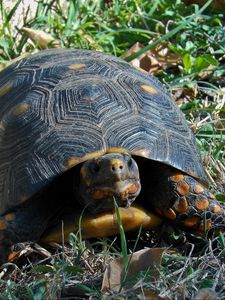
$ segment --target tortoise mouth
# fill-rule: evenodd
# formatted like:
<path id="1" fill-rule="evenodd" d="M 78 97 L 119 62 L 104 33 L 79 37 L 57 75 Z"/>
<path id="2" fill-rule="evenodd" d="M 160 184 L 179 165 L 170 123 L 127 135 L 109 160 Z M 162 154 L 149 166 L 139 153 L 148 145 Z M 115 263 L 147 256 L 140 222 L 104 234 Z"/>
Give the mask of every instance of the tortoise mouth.
<path id="1" fill-rule="evenodd" d="M 89 188 L 87 192 L 89 192 L 85 196 L 85 202 L 88 204 L 87 207 L 92 213 L 97 213 L 114 209 L 114 200 L 119 207 L 130 207 L 133 202 L 139 194 L 141 189 L 141 185 L 139 180 L 129 179 L 125 180 L 116 182 L 112 186 L 108 187 L 100 185 L 96 185 L 92 188 Z"/>
<path id="2" fill-rule="evenodd" d="M 126 179 L 126 180 L 115 182 L 113 186 L 111 187 L 107 187 L 99 185 L 94 187 L 94 189 L 92 193 L 92 198 L 95 200 L 99 200 L 101 199 L 115 196 L 115 197 L 119 195 L 121 199 L 121 200 L 125 200 L 130 196 L 136 196 L 139 194 L 140 190 L 140 181 L 130 179 Z"/>

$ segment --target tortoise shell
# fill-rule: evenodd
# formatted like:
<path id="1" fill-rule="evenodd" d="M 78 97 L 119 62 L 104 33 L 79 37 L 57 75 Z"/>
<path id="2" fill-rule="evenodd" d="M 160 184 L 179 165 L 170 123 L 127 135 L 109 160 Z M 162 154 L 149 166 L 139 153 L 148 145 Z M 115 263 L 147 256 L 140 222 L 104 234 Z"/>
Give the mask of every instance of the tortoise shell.
<path id="1" fill-rule="evenodd" d="M 206 181 L 200 158 L 193 135 L 182 113 L 159 81 L 152 76 L 137 70 L 124 61 L 110 55 L 86 50 L 75 50 L 55 49 L 40 52 L 14 63 L 0 74 L 0 208 L 1 214 L 25 201 L 44 187 L 56 177 L 83 161 L 95 156 L 110 152 L 126 152 L 156 161 L 162 162 L 196 178 L 202 182 Z"/>

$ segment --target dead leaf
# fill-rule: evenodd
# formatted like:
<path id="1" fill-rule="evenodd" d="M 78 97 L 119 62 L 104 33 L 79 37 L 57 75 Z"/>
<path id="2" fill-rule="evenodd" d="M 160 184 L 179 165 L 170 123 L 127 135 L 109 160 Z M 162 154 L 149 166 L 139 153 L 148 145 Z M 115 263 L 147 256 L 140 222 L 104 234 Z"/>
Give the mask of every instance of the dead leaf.
<path id="1" fill-rule="evenodd" d="M 39 44 L 39 46 L 43 49 L 45 49 L 49 47 L 56 48 L 60 48 L 60 44 L 59 41 L 54 38 L 48 33 L 44 32 L 45 31 L 30 28 L 24 27 L 21 30 L 30 38 L 35 42 Z"/>
<path id="2" fill-rule="evenodd" d="M 225 7 L 225 1 L 223 0 L 214 0 L 210 5 L 213 9 L 222 10 L 222 12 L 224 11 Z M 186 5 L 195 4 L 204 5 L 207 1 L 208 0 L 185 0 L 183 1 Z"/>
<path id="3" fill-rule="evenodd" d="M 161 66 L 160 65 L 156 58 L 154 58 L 153 54 L 152 56 L 150 51 L 147 51 L 147 52 L 136 58 L 131 61 L 130 62 L 131 65 L 137 68 L 139 68 L 149 73 L 153 73 L 152 74 L 159 70 Z M 127 51 L 125 55 L 122 56 L 123 60 L 124 59 L 135 53 L 144 47 L 141 43 L 137 42 Z"/>
<path id="4" fill-rule="evenodd" d="M 192 87 L 177 87 L 171 90 L 171 92 L 173 96 L 173 98 L 176 102 L 179 105 L 187 103 L 192 99 L 197 97 L 199 93 L 199 90 L 197 85 L 193 85 Z"/>
<path id="5" fill-rule="evenodd" d="M 151 50 L 152 55 L 154 55 L 162 66 L 163 66 L 164 69 L 167 69 L 173 66 L 177 66 L 181 61 L 181 57 L 177 54 L 173 52 L 170 50 L 168 42 L 164 41 Z M 148 43 L 151 43 L 155 41 L 156 40 L 152 40 Z"/>
<path id="6" fill-rule="evenodd" d="M 131 277 L 138 274 L 139 272 L 144 271 L 151 270 L 152 277 L 151 281 L 154 281 L 158 277 L 159 273 L 158 269 L 160 268 L 162 256 L 166 248 L 146 248 L 129 255 L 129 265 L 126 273 L 125 270 L 124 262 L 122 257 L 114 259 L 108 266 L 105 271 L 103 278 L 102 287 L 102 292 L 104 293 L 108 291 L 119 291 L 125 280 L 126 282 L 126 286 L 129 286 L 129 284 L 132 284 L 131 281 L 127 282 Z"/>
<path id="7" fill-rule="evenodd" d="M 213 289 L 209 288 L 203 288 L 199 290 L 196 294 L 192 300 L 214 300 L 218 299 L 218 295 L 217 294 Z"/>
<path id="8" fill-rule="evenodd" d="M 143 300 L 165 300 L 165 298 L 163 298 L 155 294 L 153 291 L 149 290 L 143 289 L 140 294 L 136 295 L 138 296 L 138 299 Z"/>
<path id="9" fill-rule="evenodd" d="M 168 44 L 167 42 L 163 42 L 154 48 L 150 50 L 145 52 L 145 53 L 134 59 L 130 62 L 131 65 L 137 68 L 139 68 L 149 73 L 153 74 L 157 73 L 160 69 L 167 69 L 178 65 L 181 61 L 180 57 L 169 49 Z M 131 55 L 135 53 L 144 47 L 141 43 L 137 42 L 127 51 L 125 55 L 123 55 L 123 58 L 129 57 Z M 152 43 L 156 40 L 152 40 L 148 43 Z"/>
<path id="10" fill-rule="evenodd" d="M 19 243 L 15 245 L 13 250 L 9 255 L 8 260 L 11 261 L 9 262 L 14 261 L 22 257 L 25 257 L 30 256 L 30 255 L 35 253 L 36 254 L 43 258 L 49 258 L 51 257 L 51 253 L 44 248 L 39 245 L 35 243 L 32 243 L 26 242 L 24 243 Z"/>

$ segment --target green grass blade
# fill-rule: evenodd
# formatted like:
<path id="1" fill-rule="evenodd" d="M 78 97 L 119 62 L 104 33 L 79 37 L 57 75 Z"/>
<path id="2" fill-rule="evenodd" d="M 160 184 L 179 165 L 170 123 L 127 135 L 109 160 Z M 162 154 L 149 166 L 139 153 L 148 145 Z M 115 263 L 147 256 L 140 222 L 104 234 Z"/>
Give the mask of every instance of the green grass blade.
<path id="1" fill-rule="evenodd" d="M 67 22 L 67 26 L 71 27 L 72 23 L 76 21 L 77 12 L 79 11 L 80 5 L 80 1 L 76 1 L 72 0 L 70 2 L 69 0 L 68 16 Z"/>
<path id="2" fill-rule="evenodd" d="M 192 20 L 196 18 L 211 4 L 212 0 L 210 0 L 206 2 L 206 3 L 197 13 L 185 20 L 178 26 L 166 34 L 164 35 L 156 41 L 150 44 L 143 48 L 131 55 L 126 58 L 126 61 L 130 62 L 132 60 L 136 58 L 153 48 L 157 46 L 157 45 L 170 38 L 186 27 Z"/>
<path id="3" fill-rule="evenodd" d="M 17 1 L 9 13 L 8 15 L 7 13 L 6 19 L 4 23 L 3 27 L 7 25 L 10 21 L 12 17 L 16 11 L 19 5 L 22 1 L 23 0 L 17 0 Z"/>
<path id="4" fill-rule="evenodd" d="M 126 238 L 124 230 L 122 223 L 121 216 L 120 218 L 119 208 L 115 200 L 114 199 L 114 204 L 117 217 L 118 221 L 120 236 L 121 247 L 123 259 L 125 269 L 125 273 L 128 267 L 128 263 L 129 261 L 128 257 L 127 248 Z"/>

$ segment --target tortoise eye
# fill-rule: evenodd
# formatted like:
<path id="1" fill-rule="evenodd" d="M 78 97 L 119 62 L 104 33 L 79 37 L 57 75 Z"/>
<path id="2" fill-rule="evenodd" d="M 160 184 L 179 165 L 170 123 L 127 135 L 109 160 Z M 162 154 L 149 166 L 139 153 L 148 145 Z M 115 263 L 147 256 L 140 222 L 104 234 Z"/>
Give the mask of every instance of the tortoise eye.
<path id="1" fill-rule="evenodd" d="M 132 159 L 130 158 L 128 161 L 128 167 L 131 167 L 133 163 Z"/>
<path id="2" fill-rule="evenodd" d="M 92 169 L 94 173 L 98 173 L 100 169 L 99 165 L 98 164 L 94 164 L 93 168 Z"/>

